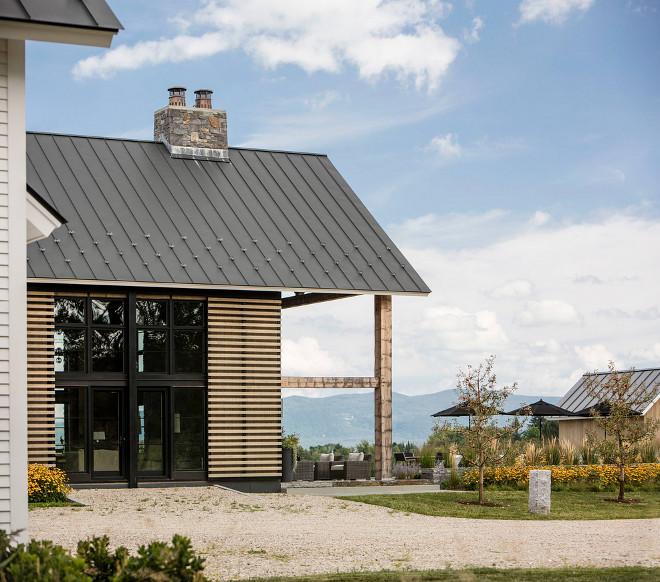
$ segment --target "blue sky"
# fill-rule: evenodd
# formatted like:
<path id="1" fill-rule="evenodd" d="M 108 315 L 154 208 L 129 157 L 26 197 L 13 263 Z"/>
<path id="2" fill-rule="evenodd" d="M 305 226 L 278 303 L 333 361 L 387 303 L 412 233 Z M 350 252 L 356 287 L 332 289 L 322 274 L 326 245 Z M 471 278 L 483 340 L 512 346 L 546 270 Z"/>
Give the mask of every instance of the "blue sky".
<path id="1" fill-rule="evenodd" d="M 214 107 L 227 109 L 230 145 L 326 153 L 434 291 L 428 298 L 395 298 L 394 389 L 411 395 L 453 387 L 458 368 L 497 353 L 496 368 L 503 383 L 517 380 L 523 393 L 562 395 L 585 370 L 605 369 L 610 358 L 620 367 L 660 366 L 659 240 L 660 138 L 660 4 L 655 1 L 556 0 L 474 1 L 368 0 L 306 0 L 146 1 L 108 0 L 124 27 L 109 50 L 30 42 L 27 54 L 27 125 L 29 130 L 152 139 L 153 112 L 167 104 L 167 86 L 180 85 L 194 89 L 212 88 Z M 307 375 L 371 375 L 371 299 L 358 298 L 287 312 L 284 317 L 284 373 Z"/>

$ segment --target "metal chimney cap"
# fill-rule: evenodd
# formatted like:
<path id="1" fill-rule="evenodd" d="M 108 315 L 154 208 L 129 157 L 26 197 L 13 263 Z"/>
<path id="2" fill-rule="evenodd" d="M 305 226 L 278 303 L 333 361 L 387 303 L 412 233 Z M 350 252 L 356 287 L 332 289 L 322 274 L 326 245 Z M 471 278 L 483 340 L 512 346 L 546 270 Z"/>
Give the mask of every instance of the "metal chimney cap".
<path id="1" fill-rule="evenodd" d="M 169 94 L 178 94 L 185 93 L 186 89 L 187 88 L 179 86 L 176 86 L 168 88 Z"/>

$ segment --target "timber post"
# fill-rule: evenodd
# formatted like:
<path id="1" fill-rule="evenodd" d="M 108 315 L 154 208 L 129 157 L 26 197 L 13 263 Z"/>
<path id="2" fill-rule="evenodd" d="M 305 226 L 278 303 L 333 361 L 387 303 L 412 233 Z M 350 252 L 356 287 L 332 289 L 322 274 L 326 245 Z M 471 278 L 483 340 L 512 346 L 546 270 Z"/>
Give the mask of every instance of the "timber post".
<path id="1" fill-rule="evenodd" d="M 376 295 L 374 300 L 375 314 L 375 376 L 377 380 L 377 385 L 374 392 L 375 406 L 375 476 L 376 480 L 391 478 L 392 474 L 392 297 L 387 295 Z"/>

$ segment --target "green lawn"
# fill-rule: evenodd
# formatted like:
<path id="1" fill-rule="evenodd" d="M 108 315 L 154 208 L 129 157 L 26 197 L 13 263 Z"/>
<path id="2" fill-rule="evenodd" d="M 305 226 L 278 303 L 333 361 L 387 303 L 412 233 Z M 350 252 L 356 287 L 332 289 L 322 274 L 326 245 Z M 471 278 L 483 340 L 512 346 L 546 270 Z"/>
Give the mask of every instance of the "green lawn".
<path id="1" fill-rule="evenodd" d="M 28 503 L 29 510 L 37 508 L 60 507 L 80 507 L 84 506 L 83 504 L 69 501 L 62 502 L 32 502 Z"/>
<path id="2" fill-rule="evenodd" d="M 528 491 L 486 491 L 485 498 L 486 502 L 502 504 L 502 507 L 489 507 L 456 503 L 460 501 L 478 501 L 478 493 L 474 491 L 457 492 L 364 495 L 340 497 L 345 500 L 383 506 L 400 511 L 434 516 L 488 519 L 545 520 L 589 520 L 643 518 L 660 518 L 660 492 L 633 492 L 626 495 L 627 498 L 641 502 L 634 504 L 620 504 L 602 501 L 604 499 L 615 498 L 617 493 L 605 492 L 584 492 L 564 491 L 552 492 L 551 503 L 551 516 L 539 516 L 528 513 Z"/>
<path id="3" fill-rule="evenodd" d="M 251 579 L 251 582 L 420 582 L 451 582 L 582 582 L 651 582 L 660 580 L 660 568 L 621 567 L 613 568 L 504 569 L 479 568 L 460 570 L 396 571 L 390 571 L 351 573 L 312 576 L 265 578 Z"/>

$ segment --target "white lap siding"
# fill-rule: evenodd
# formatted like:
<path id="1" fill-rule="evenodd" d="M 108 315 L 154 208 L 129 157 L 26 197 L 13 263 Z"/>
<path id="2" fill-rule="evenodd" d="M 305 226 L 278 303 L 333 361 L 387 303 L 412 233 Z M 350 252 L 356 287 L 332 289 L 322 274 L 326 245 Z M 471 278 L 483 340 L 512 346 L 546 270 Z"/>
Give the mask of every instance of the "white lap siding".
<path id="1" fill-rule="evenodd" d="M 25 172 L 25 122 L 24 41 L 0 39 L 0 528 L 13 531 L 24 530 L 18 539 L 25 540 L 27 535 L 27 465 L 26 354 L 26 287 L 25 264 L 26 249 Z"/>

